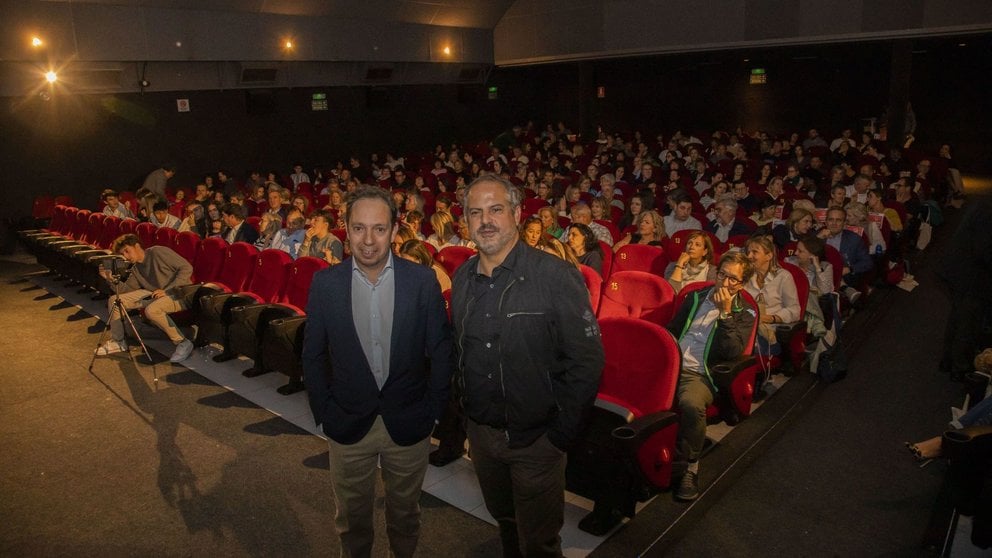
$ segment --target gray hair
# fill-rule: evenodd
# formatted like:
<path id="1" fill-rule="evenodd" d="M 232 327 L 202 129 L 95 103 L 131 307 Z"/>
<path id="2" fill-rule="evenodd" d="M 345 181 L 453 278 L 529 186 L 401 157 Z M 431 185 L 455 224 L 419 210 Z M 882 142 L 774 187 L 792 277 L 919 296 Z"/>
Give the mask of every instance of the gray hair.
<path id="1" fill-rule="evenodd" d="M 724 195 L 713 204 L 715 208 L 727 207 L 732 208 L 735 212 L 738 208 L 738 204 L 732 195 Z"/>
<path id="2" fill-rule="evenodd" d="M 523 196 L 520 190 L 512 182 L 497 175 L 488 174 L 479 177 L 474 180 L 465 187 L 465 199 L 467 200 L 472 188 L 479 184 L 486 183 L 496 184 L 502 186 L 506 192 L 511 211 L 521 206 Z"/>

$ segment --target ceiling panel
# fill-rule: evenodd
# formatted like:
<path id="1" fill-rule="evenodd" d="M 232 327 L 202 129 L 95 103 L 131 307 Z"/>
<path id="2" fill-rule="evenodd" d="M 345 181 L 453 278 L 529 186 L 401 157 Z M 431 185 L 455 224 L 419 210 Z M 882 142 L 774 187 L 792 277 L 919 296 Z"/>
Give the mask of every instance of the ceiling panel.
<path id="1" fill-rule="evenodd" d="M 95 4 L 124 7 L 146 7 L 209 11 L 264 13 L 295 16 L 333 16 L 350 19 L 359 19 L 471 28 L 493 29 L 515 0 L 45 0 L 55 4 Z"/>

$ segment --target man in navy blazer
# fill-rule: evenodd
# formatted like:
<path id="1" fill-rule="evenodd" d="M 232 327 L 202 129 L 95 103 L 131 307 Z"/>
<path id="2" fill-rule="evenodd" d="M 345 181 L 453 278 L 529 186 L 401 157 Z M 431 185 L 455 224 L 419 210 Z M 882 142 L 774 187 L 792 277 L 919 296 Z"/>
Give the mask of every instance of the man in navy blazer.
<path id="1" fill-rule="evenodd" d="M 844 284 L 855 289 L 859 289 L 863 274 L 873 269 L 874 263 L 865 244 L 860 236 L 845 228 L 846 224 L 846 210 L 840 207 L 832 207 L 827 211 L 826 226 L 817 235 L 839 251 L 843 259 L 843 280 Z"/>
<path id="2" fill-rule="evenodd" d="M 337 508 L 335 523 L 341 542 L 342 556 L 369 556 L 372 550 L 376 463 L 380 464 L 386 495 L 386 519 L 390 549 L 395 556 L 413 556 L 419 536 L 419 496 L 428 461 L 431 432 L 447 403 L 452 367 L 451 331 L 440 288 L 432 269 L 392 256 L 390 244 L 396 232 L 397 211 L 388 191 L 369 186 L 353 193 L 348 203 L 347 228 L 352 258 L 315 274 L 310 290 L 303 353 L 304 379 L 315 421 L 329 438 L 331 474 Z"/>
<path id="3" fill-rule="evenodd" d="M 238 242 L 245 242 L 253 245 L 258 238 L 259 234 L 257 230 L 246 222 L 246 207 L 237 204 L 229 203 L 223 206 L 221 210 L 223 222 L 226 228 L 222 236 L 231 244 Z"/>

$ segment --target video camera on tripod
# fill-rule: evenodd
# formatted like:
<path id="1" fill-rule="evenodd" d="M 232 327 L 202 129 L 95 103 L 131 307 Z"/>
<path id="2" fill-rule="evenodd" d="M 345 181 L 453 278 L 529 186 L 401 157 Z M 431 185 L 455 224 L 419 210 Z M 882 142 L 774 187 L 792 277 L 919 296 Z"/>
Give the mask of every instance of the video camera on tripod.
<path id="1" fill-rule="evenodd" d="M 109 265 L 103 267 L 109 272 L 109 280 L 115 284 L 126 282 L 129 278 L 133 270 L 134 263 L 129 261 L 122 257 L 117 256 L 108 260 Z"/>

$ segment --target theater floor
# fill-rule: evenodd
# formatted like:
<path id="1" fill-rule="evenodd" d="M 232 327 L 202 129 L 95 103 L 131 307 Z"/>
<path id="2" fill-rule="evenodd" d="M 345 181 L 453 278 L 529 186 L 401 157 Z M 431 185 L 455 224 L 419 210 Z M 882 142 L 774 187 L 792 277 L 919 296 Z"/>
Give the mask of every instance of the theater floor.
<path id="1" fill-rule="evenodd" d="M 88 314 L 20 278 L 39 268 L 17 256 L 0 263 L 0 291 L 7 334 L 0 339 L 0 444 L 0 553 L 7 555 L 334 555 L 335 541 L 331 525 L 333 500 L 326 472 L 325 442 L 185 368 L 160 365 L 157 386 L 146 367 L 136 370 L 124 359 L 100 359 L 92 375 L 86 371 L 101 326 Z M 919 469 L 901 443 L 930 436 L 948 421 L 948 406 L 960 403 L 960 387 L 935 372 L 947 305 L 932 276 L 933 265 L 957 218 L 952 214 L 914 270 L 920 285 L 915 291 L 880 290 L 844 329 L 852 363 L 848 379 L 829 387 L 804 378 L 790 383 L 703 462 L 702 483 L 710 489 L 693 505 L 676 504 L 664 493 L 621 530 L 594 551 L 592 556 L 675 555 L 932 555 L 920 548 L 942 478 L 943 463 Z M 495 527 L 424 493 L 424 530 L 420 556 L 497 556 Z M 386 535 L 380 524 L 377 545 L 384 549 Z"/>

